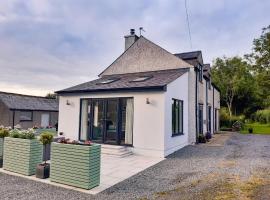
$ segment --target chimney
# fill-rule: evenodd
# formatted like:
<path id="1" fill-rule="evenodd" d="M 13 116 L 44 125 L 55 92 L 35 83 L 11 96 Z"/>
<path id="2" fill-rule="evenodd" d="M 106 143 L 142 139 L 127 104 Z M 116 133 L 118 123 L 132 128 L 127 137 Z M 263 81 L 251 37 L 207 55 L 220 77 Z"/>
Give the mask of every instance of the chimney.
<path id="1" fill-rule="evenodd" d="M 130 29 L 130 35 L 125 36 L 125 50 L 126 50 L 135 42 L 140 38 L 135 34 L 135 29 Z"/>

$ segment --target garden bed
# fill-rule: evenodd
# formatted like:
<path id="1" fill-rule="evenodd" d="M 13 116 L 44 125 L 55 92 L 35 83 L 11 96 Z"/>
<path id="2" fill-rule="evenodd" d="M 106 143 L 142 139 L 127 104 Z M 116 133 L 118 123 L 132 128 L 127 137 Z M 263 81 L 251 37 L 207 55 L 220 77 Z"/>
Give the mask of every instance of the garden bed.
<path id="1" fill-rule="evenodd" d="M 35 139 L 26 139 L 16 138 L 6 137 L 5 140 L 4 151 L 3 168 L 6 170 L 11 171 L 25 175 L 31 175 L 35 174 L 36 166 L 38 164 L 42 162 L 42 152 L 43 148 L 41 143 Z"/>
<path id="2" fill-rule="evenodd" d="M 51 165 L 50 180 L 54 182 L 60 183 L 85 189 L 90 189 L 95 187 L 100 184 L 100 162 L 101 146 L 96 144 L 88 145 L 63 144 L 61 143 L 52 143 L 51 156 Z"/>

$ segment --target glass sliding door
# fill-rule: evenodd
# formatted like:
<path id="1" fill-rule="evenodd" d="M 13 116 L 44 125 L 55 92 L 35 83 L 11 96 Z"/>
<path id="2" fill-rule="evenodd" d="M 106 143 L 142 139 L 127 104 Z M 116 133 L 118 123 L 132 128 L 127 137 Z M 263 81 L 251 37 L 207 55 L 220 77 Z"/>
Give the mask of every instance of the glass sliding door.
<path id="1" fill-rule="evenodd" d="M 89 100 L 85 99 L 81 101 L 81 114 L 80 125 L 80 129 L 79 140 L 88 140 L 88 134 L 90 130 L 90 123 L 89 125 L 90 120 L 90 116 L 91 106 L 89 102 Z"/>
<path id="2" fill-rule="evenodd" d="M 104 104 L 102 100 L 92 100 L 92 118 L 91 122 L 92 132 L 91 136 L 92 135 L 91 139 L 95 142 L 99 142 L 99 143 L 103 142 L 103 138 L 104 120 Z"/>
<path id="3" fill-rule="evenodd" d="M 106 115 L 105 122 L 105 139 L 104 143 L 115 144 L 117 144 L 118 134 L 117 136 L 118 130 L 118 100 L 114 99 L 115 100 L 105 100 L 106 107 L 105 112 L 105 117 Z"/>
<path id="4" fill-rule="evenodd" d="M 131 98 L 124 98 L 126 99 L 121 99 L 120 106 L 121 104 L 121 109 L 120 107 L 121 113 L 121 144 L 130 145 L 132 145 L 133 141 L 133 116 L 134 112 L 133 103 L 133 99 Z"/>
<path id="5" fill-rule="evenodd" d="M 113 144 L 120 145 L 132 145 L 133 141 L 133 116 L 134 112 L 133 103 L 133 98 L 110 98 L 106 99 L 85 99 L 81 100 L 81 105 L 80 128 L 79 139 L 84 141 L 89 139 L 94 142 L 99 143 Z"/>

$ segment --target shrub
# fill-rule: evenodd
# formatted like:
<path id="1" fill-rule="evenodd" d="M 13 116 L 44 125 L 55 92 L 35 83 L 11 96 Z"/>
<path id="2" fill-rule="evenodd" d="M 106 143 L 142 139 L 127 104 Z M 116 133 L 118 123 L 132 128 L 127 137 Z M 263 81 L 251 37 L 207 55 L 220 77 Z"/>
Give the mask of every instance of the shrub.
<path id="1" fill-rule="evenodd" d="M 212 136 L 210 132 L 206 132 L 205 138 L 207 139 L 205 140 L 209 140 L 213 137 Z"/>
<path id="2" fill-rule="evenodd" d="M 24 130 L 14 129 L 10 131 L 10 137 L 16 138 L 29 139 L 34 139 L 35 137 L 35 135 L 33 129 Z"/>
<path id="3" fill-rule="evenodd" d="M 206 138 L 203 134 L 199 134 L 198 138 L 198 142 L 201 143 L 206 143 L 207 141 L 206 142 Z"/>
<path id="4" fill-rule="evenodd" d="M 46 155 L 47 147 L 46 145 L 51 144 L 53 140 L 53 134 L 52 134 L 49 132 L 43 132 L 40 136 L 39 141 L 43 144 L 45 151 L 45 153 Z M 45 160 L 44 164 L 46 165 L 46 161 L 48 160 Z"/>
<path id="5" fill-rule="evenodd" d="M 21 137 L 20 136 L 20 131 L 18 129 L 14 129 L 10 131 L 10 137 L 17 138 Z"/>
<path id="6" fill-rule="evenodd" d="M 9 135 L 9 130 L 1 128 L 0 131 L 0 138 L 8 137 Z"/>
<path id="7" fill-rule="evenodd" d="M 232 128 L 234 123 L 239 122 L 241 122 L 243 124 L 245 120 L 245 116 L 243 115 L 237 115 L 239 116 L 232 115 L 231 120 L 229 114 L 229 113 L 227 108 L 224 107 L 220 109 L 220 125 L 223 129 L 224 127 L 227 128 Z"/>
<path id="8" fill-rule="evenodd" d="M 270 123 L 270 109 L 265 109 L 263 110 L 259 110 L 257 111 L 251 116 L 252 120 L 257 122 L 264 123 Z"/>

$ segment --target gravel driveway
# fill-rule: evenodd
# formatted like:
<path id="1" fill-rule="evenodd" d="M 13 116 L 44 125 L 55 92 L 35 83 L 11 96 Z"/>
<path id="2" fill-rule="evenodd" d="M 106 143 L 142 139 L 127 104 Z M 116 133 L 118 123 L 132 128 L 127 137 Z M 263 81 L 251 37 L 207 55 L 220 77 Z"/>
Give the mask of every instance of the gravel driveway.
<path id="1" fill-rule="evenodd" d="M 88 195 L 81 193 L 12 176 L 0 174 L 0 199 L 40 199 L 38 200 L 47 199 L 138 199 L 238 199 L 270 199 L 270 136 L 264 135 L 243 135 L 235 133 L 218 134 L 210 143 L 185 147 L 158 164 L 110 188 L 95 196 Z"/>

